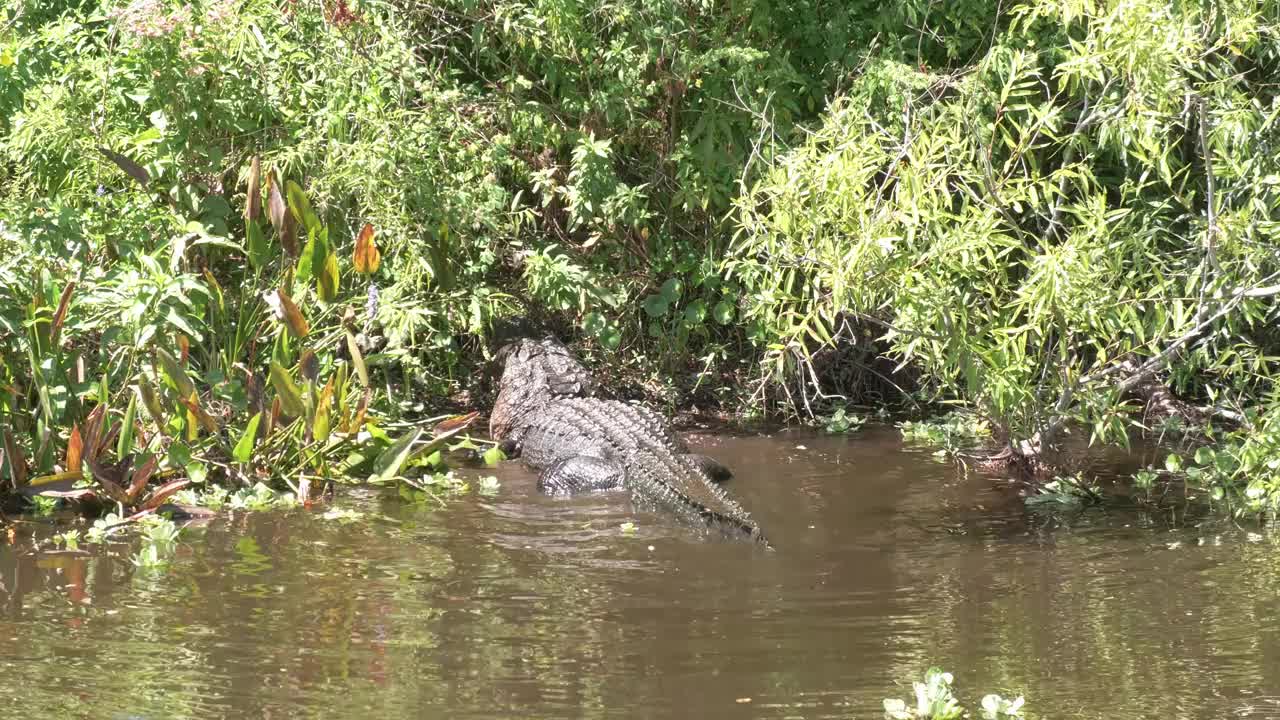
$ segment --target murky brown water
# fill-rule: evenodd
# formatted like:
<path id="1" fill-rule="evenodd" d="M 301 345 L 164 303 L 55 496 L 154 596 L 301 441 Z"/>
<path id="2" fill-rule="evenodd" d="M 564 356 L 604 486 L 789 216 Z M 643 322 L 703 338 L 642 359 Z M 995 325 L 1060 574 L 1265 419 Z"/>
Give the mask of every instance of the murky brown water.
<path id="1" fill-rule="evenodd" d="M 986 480 L 901 447 L 892 428 L 846 438 L 791 432 L 769 437 L 693 437 L 693 444 L 734 466 L 734 488 L 778 547 L 771 553 L 744 543 L 709 541 L 658 515 L 633 513 L 619 495 L 557 500 L 537 496 L 532 476 L 513 463 L 498 470 L 503 487 L 495 497 L 461 496 L 441 510 L 348 493 L 339 504 L 368 513 L 362 522 L 342 524 L 302 511 L 235 516 L 188 533 L 169 573 L 147 578 L 122 557 L 32 553 L 26 524 L 13 545 L 0 545 L 0 702 L 5 717 L 164 718 L 182 717 L 577 718 L 879 718 L 886 695 L 907 696 L 903 683 L 934 663 L 955 672 L 962 695 L 974 700 L 987 689 L 1026 694 L 1036 718 L 1177 718 L 1280 717 L 1280 536 L 1219 522 L 1195 527 L 1164 514 L 1099 509 L 1060 519 L 1030 514 Z M 628 520 L 639 525 L 633 536 L 618 530 Z"/>

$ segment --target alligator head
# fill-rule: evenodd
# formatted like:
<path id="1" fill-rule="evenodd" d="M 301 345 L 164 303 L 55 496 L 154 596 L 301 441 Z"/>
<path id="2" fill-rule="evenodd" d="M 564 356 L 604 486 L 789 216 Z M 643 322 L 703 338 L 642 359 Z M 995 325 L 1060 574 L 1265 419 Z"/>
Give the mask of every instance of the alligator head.
<path id="1" fill-rule="evenodd" d="M 591 375 L 562 343 L 551 337 L 540 339 L 522 338 L 504 345 L 498 352 L 496 360 L 503 366 L 498 395 L 490 418 L 490 436 L 501 441 L 519 443 L 530 422 L 554 400 L 571 397 L 586 397 L 594 394 L 596 385 Z"/>

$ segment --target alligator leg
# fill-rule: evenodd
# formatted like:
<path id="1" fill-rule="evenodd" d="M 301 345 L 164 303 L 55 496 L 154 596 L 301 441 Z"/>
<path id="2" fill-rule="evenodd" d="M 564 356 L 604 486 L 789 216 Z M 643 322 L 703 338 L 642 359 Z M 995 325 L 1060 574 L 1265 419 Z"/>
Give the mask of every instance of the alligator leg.
<path id="1" fill-rule="evenodd" d="M 690 461 L 704 473 L 712 482 L 719 483 L 725 482 L 732 478 L 732 471 L 724 465 L 710 456 L 694 453 L 687 453 L 683 456 Z"/>
<path id="2" fill-rule="evenodd" d="M 586 491 L 617 490 L 624 487 L 625 470 L 620 463 L 593 455 L 576 455 L 559 460 L 548 467 L 539 478 L 538 487 L 541 492 L 548 494 L 567 494 Z"/>

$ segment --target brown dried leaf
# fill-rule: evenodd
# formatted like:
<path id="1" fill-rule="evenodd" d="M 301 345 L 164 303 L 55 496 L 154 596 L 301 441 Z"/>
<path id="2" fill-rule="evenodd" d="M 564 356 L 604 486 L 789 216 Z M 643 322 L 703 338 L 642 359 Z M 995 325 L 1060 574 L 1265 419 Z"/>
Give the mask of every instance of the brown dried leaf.
<path id="1" fill-rule="evenodd" d="M 455 434 L 469 426 L 480 416 L 479 412 L 474 411 L 464 415 L 454 416 L 438 423 L 433 429 L 433 435 L 437 438 L 447 434 L 450 435 Z"/>
<path id="2" fill-rule="evenodd" d="M 101 434 L 107 406 L 100 404 L 87 416 L 84 423 L 83 440 L 83 447 L 88 451 L 83 453 L 85 459 L 91 461 L 95 460 L 97 456 L 97 451 L 100 446 Z"/>
<path id="3" fill-rule="evenodd" d="M 94 478 L 103 489 L 111 500 L 127 505 L 129 504 L 129 497 L 122 485 L 126 467 L 129 463 L 128 458 L 118 466 L 110 466 L 101 464 L 94 458 L 87 458 L 86 461 L 90 468 Z"/>
<path id="4" fill-rule="evenodd" d="M 268 202 L 268 210 L 269 218 L 286 253 L 291 257 L 295 258 L 299 255 L 296 237 L 296 221 L 288 207 L 281 191 L 277 177 L 273 174 L 269 179 Z"/>
<path id="5" fill-rule="evenodd" d="M 310 382 L 317 382 L 319 374 L 319 361 L 317 356 L 314 351 L 308 349 L 304 351 L 299 360 L 299 370 L 303 378 Z"/>
<path id="6" fill-rule="evenodd" d="M 141 507 L 142 511 L 154 510 L 164 503 L 167 498 L 191 484 L 191 479 L 175 480 L 160 486 L 153 491 Z"/>
<path id="7" fill-rule="evenodd" d="M 64 466 L 67 471 L 79 472 L 81 466 L 83 457 L 83 440 L 78 425 L 73 425 L 67 447 Z"/>
<path id="8" fill-rule="evenodd" d="M 65 286 L 62 292 L 58 306 L 52 318 L 50 333 L 50 347 L 57 347 L 61 329 L 65 321 L 67 314 L 71 297 L 75 287 L 75 282 L 71 281 Z"/>
<path id="9" fill-rule="evenodd" d="M 141 466 L 134 470 L 127 492 L 131 502 L 136 500 L 144 489 L 154 472 L 158 466 L 158 458 L 153 455 Z"/>
<path id="10" fill-rule="evenodd" d="M 141 185 L 145 186 L 149 183 L 150 177 L 148 171 L 144 168 L 128 158 L 120 154 L 100 146 L 97 148 L 99 152 L 109 159 L 127 174 Z"/>
<path id="11" fill-rule="evenodd" d="M 351 433 L 358 433 L 360 429 L 363 425 L 369 403 L 371 399 L 372 390 L 366 387 L 352 419 L 348 427 L 347 431 Z"/>

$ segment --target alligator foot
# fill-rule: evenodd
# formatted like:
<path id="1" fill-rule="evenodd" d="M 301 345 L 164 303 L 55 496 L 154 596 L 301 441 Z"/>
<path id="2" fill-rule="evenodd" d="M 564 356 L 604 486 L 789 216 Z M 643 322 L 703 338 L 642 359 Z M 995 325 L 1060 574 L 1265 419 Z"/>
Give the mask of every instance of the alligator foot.
<path id="1" fill-rule="evenodd" d="M 622 465 L 615 461 L 591 455 L 576 455 L 557 461 L 544 471 L 538 481 L 538 489 L 545 494 L 569 494 L 577 492 L 612 490 L 622 489 L 624 485 L 625 472 Z"/>
<path id="2" fill-rule="evenodd" d="M 683 456 L 690 461 L 697 467 L 713 482 L 718 483 L 722 483 L 731 479 L 733 475 L 731 470 L 720 462 L 709 456 L 696 453 L 688 453 Z"/>

